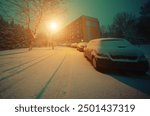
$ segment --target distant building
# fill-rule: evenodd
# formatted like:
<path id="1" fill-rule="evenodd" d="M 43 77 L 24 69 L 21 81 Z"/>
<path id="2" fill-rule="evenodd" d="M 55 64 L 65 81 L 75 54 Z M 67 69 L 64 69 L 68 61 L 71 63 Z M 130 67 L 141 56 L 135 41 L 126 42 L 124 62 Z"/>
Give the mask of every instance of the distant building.
<path id="1" fill-rule="evenodd" d="M 100 28 L 98 19 L 91 17 L 86 16 L 82 16 L 80 17 L 71 23 L 66 26 L 60 33 L 59 37 L 64 41 L 69 42 L 74 42 L 87 41 L 87 42 L 91 40 L 96 38 L 100 38 Z"/>

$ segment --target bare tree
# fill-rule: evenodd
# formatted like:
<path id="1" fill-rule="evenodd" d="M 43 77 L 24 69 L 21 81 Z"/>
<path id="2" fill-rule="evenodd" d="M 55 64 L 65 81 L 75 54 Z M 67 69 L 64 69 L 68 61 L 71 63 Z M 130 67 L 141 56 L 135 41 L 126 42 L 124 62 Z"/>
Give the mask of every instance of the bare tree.
<path id="1" fill-rule="evenodd" d="M 102 38 L 106 38 L 111 37 L 109 31 L 110 33 L 109 28 L 109 26 L 107 26 L 101 25 L 100 28 L 101 32 L 101 36 Z"/>
<path id="2" fill-rule="evenodd" d="M 129 27 L 133 25 L 135 21 L 135 16 L 134 15 L 123 12 L 124 13 L 120 13 L 115 16 L 114 21 L 111 28 L 115 31 L 116 35 L 116 36 L 121 37 L 125 36 L 127 32 L 127 31 L 129 28 Z"/>
<path id="3" fill-rule="evenodd" d="M 114 18 L 114 20 L 112 24 L 111 26 L 110 24 L 109 30 L 109 34 L 113 37 L 124 37 L 128 39 L 129 39 L 129 41 L 135 42 L 137 41 L 137 37 L 136 32 L 137 32 L 136 25 L 136 17 L 134 15 L 124 12 L 120 13 L 118 13 Z"/>
<path id="4" fill-rule="evenodd" d="M 8 18 L 13 19 L 17 22 L 22 24 L 22 25 L 26 26 L 26 27 L 28 31 L 29 36 L 30 34 L 30 41 L 29 50 L 32 50 L 33 44 L 35 40 L 35 36 L 36 36 L 38 30 L 41 23 L 47 16 L 51 16 L 55 14 L 61 13 L 65 10 L 63 8 L 62 10 L 60 6 L 63 2 L 64 3 L 65 0 L 5 0 L 0 2 L 0 9 L 2 13 L 3 11 L 3 17 L 4 15 Z"/>
<path id="5" fill-rule="evenodd" d="M 140 12 L 141 16 L 139 17 L 138 26 L 137 24 L 138 29 L 138 33 L 141 38 L 142 38 L 143 42 L 148 43 L 150 43 L 150 0 L 148 1 L 141 7 Z"/>

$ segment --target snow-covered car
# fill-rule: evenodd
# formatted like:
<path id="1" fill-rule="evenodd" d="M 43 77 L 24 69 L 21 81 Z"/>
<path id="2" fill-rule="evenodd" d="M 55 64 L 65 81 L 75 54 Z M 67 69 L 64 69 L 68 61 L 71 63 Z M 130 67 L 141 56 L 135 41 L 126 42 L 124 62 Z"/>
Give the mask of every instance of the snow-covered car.
<path id="1" fill-rule="evenodd" d="M 78 43 L 73 43 L 72 42 L 71 47 L 76 48 Z"/>
<path id="2" fill-rule="evenodd" d="M 83 52 L 85 47 L 87 46 L 87 42 L 80 42 L 79 44 L 78 42 L 77 49 L 78 51 Z"/>
<path id="3" fill-rule="evenodd" d="M 144 55 L 144 53 L 137 48 L 126 40 L 127 39 L 119 38 L 101 38 L 103 39 L 98 39 L 92 40 L 88 43 L 86 48 L 84 50 L 84 56 L 88 58 L 92 63 L 95 69 L 106 69 L 110 68 L 128 71 L 134 71 L 143 74 L 147 72 L 149 68 L 148 62 Z"/>
<path id="4" fill-rule="evenodd" d="M 70 47 L 71 45 L 71 43 L 66 43 L 66 47 Z"/>

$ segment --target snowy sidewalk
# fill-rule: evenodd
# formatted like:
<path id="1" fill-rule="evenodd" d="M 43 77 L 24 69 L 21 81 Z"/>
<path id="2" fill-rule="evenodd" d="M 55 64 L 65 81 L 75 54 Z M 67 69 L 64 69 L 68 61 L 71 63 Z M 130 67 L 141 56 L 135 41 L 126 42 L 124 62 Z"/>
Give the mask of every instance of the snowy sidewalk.
<path id="1" fill-rule="evenodd" d="M 22 49 L 18 49 L 8 50 L 0 51 L 0 56 L 10 55 L 15 54 L 23 53 L 28 51 L 28 48 L 20 48 Z"/>
<path id="2" fill-rule="evenodd" d="M 17 54 L 24 53 L 29 51 L 28 48 L 18 48 L 20 49 L 16 49 L 8 50 L 0 51 L 0 56 L 10 55 Z M 35 50 L 50 50 L 52 48 L 48 47 L 44 47 L 40 48 L 41 47 L 34 47 L 32 51 Z"/>

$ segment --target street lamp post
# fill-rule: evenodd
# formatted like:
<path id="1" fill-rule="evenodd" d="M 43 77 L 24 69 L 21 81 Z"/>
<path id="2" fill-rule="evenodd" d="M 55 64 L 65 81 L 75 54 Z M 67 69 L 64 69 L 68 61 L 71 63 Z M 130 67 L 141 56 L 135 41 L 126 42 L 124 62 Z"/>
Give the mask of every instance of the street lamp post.
<path id="1" fill-rule="evenodd" d="M 54 22 L 50 22 L 48 25 L 48 29 L 49 27 L 50 32 L 51 44 L 53 50 L 54 48 L 54 36 L 55 34 L 58 30 L 58 23 L 53 21 Z"/>

